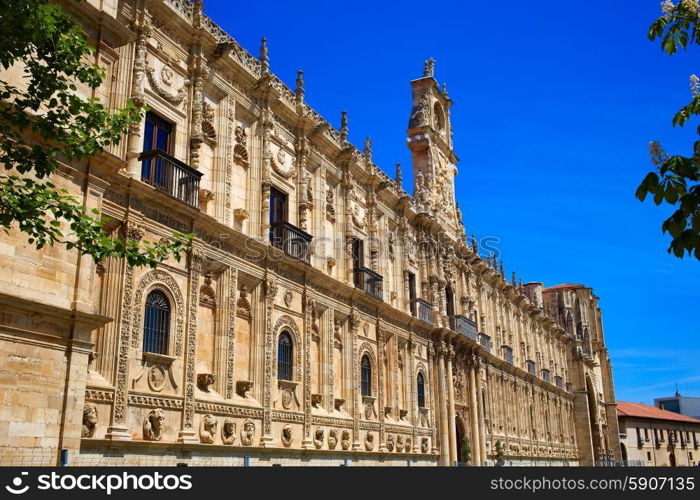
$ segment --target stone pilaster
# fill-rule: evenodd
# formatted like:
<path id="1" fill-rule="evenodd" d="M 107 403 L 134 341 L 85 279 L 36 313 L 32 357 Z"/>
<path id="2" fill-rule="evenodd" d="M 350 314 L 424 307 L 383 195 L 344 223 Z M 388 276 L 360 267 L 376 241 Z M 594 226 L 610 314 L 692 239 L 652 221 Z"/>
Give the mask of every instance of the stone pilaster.
<path id="1" fill-rule="evenodd" d="M 264 345 L 265 355 L 264 359 L 263 402 L 263 426 L 260 443 L 261 448 L 267 446 L 273 441 L 272 432 L 271 416 L 272 410 L 272 387 L 274 380 L 274 336 L 272 320 L 274 299 L 278 291 L 278 286 L 274 277 L 268 273 L 264 282 L 265 302 L 265 316 Z"/>
<path id="2" fill-rule="evenodd" d="M 311 379 L 312 375 L 311 366 L 311 341 L 314 312 L 316 305 L 315 300 L 307 288 L 304 295 L 304 330 L 303 334 L 304 362 L 304 374 L 303 379 L 304 389 L 304 418 L 302 448 L 313 449 L 313 444 L 311 428 L 311 414 L 312 410 L 311 393 Z"/>
<path id="3" fill-rule="evenodd" d="M 350 322 L 352 337 L 352 367 L 353 379 L 352 394 L 353 416 L 353 437 L 352 450 L 361 450 L 359 424 L 361 416 L 361 401 L 360 380 L 359 357 L 358 332 L 360 321 L 355 312 L 353 311 L 350 317 Z"/>
<path id="4" fill-rule="evenodd" d="M 479 423 L 478 400 L 475 368 L 476 360 L 475 355 L 472 355 L 468 368 L 469 377 L 470 407 L 470 417 L 472 440 L 472 457 L 473 465 L 482 465 L 481 440 L 481 435 L 479 427 Z"/>
<path id="5" fill-rule="evenodd" d="M 446 371 L 448 376 L 447 385 L 447 398 L 448 402 L 447 409 L 448 418 L 449 450 L 450 448 L 449 460 L 450 466 L 458 460 L 457 453 L 456 423 L 454 401 L 454 385 L 452 381 L 454 350 L 453 345 L 448 345 L 446 357 Z"/>
<path id="6" fill-rule="evenodd" d="M 450 450 L 448 414 L 448 406 L 446 380 L 446 374 L 445 363 L 448 350 L 442 341 L 438 347 L 438 368 L 440 404 L 440 461 L 443 466 L 449 465 L 450 459 Z"/>

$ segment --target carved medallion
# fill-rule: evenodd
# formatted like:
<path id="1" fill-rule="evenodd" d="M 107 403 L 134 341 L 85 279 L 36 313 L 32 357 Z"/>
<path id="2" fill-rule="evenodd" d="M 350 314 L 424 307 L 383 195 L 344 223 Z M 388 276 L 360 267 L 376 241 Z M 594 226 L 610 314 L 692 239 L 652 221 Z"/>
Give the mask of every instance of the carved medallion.
<path id="1" fill-rule="evenodd" d="M 397 437 L 396 444 L 396 451 L 398 452 L 402 452 L 404 449 L 404 438 L 402 435 L 398 435 Z"/>
<path id="2" fill-rule="evenodd" d="M 365 406 L 365 418 L 368 420 L 372 418 L 373 414 L 373 407 L 371 403 L 367 403 Z"/>
<path id="3" fill-rule="evenodd" d="M 97 407 L 93 404 L 89 403 L 85 405 L 83 415 L 83 423 L 82 428 L 81 437 L 86 438 L 93 438 L 97 427 L 98 418 L 98 414 Z"/>
<path id="4" fill-rule="evenodd" d="M 243 423 L 241 431 L 241 443 L 246 446 L 252 445 L 255 433 L 255 424 L 251 419 L 246 419 Z"/>
<path id="5" fill-rule="evenodd" d="M 391 453 L 394 449 L 394 437 L 393 435 L 389 435 L 387 438 L 386 445 L 387 450 Z"/>
<path id="6" fill-rule="evenodd" d="M 409 437 L 407 437 L 405 443 L 404 451 L 409 454 L 412 450 L 412 439 Z"/>
<path id="7" fill-rule="evenodd" d="M 288 308 L 291 306 L 293 299 L 293 294 L 294 293 L 289 290 L 287 290 L 284 295 L 283 299 L 286 307 Z"/>
<path id="8" fill-rule="evenodd" d="M 329 433 L 328 440 L 328 445 L 329 449 L 335 449 L 337 445 L 338 441 L 338 431 L 334 429 L 331 429 Z"/>
<path id="9" fill-rule="evenodd" d="M 291 445 L 292 441 L 292 426 L 288 424 L 287 424 L 282 428 L 281 435 L 281 440 L 283 444 L 285 447 L 289 447 Z"/>
<path id="10" fill-rule="evenodd" d="M 292 391 L 289 389 L 285 389 L 282 394 L 282 406 L 286 409 L 290 409 L 291 405 L 292 405 L 293 397 Z"/>
<path id="11" fill-rule="evenodd" d="M 207 414 L 202 417 L 200 424 L 200 442 L 210 444 L 214 442 L 214 441 L 218 426 L 218 422 L 216 418 L 211 414 Z"/>
<path id="12" fill-rule="evenodd" d="M 143 438 L 146 440 L 157 441 L 162 440 L 165 417 L 164 411 L 159 408 L 156 408 L 149 411 L 143 421 Z"/>
<path id="13" fill-rule="evenodd" d="M 322 447 L 325 434 L 325 429 L 321 427 L 317 427 L 315 431 L 314 436 L 314 444 L 317 449 L 323 448 Z"/>
<path id="14" fill-rule="evenodd" d="M 367 451 L 372 451 L 374 448 L 374 434 L 368 432 L 365 439 L 365 447 Z"/>
<path id="15" fill-rule="evenodd" d="M 342 431 L 341 440 L 341 446 L 343 450 L 348 450 L 350 447 L 350 434 L 348 430 L 344 430 Z"/>
<path id="16" fill-rule="evenodd" d="M 159 392 L 163 389 L 165 382 L 165 372 L 164 368 L 160 365 L 153 365 L 150 369 L 148 375 L 148 384 L 151 390 L 155 392 Z"/>
<path id="17" fill-rule="evenodd" d="M 236 425 L 235 421 L 231 418 L 226 418 L 223 423 L 222 428 L 221 434 L 223 444 L 230 445 L 234 443 L 235 439 Z"/>

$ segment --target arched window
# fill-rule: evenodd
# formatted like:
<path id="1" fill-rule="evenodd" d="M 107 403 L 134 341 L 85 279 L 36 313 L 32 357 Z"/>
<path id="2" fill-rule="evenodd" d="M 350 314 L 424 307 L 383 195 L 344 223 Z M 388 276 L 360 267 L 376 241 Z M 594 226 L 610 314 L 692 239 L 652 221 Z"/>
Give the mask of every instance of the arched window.
<path id="1" fill-rule="evenodd" d="M 425 385 L 424 378 L 423 374 L 419 372 L 417 376 L 417 392 L 418 408 L 425 408 Z"/>
<path id="2" fill-rule="evenodd" d="M 286 332 L 282 332 L 279 337 L 278 344 L 278 379 L 285 380 L 292 380 L 293 363 L 292 352 L 292 343 L 290 335 Z"/>
<path id="3" fill-rule="evenodd" d="M 165 293 L 159 290 L 153 290 L 147 296 L 146 301 L 144 321 L 143 344 L 143 351 L 160 354 L 167 354 L 168 348 L 168 341 L 170 326 L 170 318 L 171 310 L 170 303 Z"/>
<path id="4" fill-rule="evenodd" d="M 365 354 L 361 360 L 361 392 L 362 396 L 371 396 L 371 363 L 368 355 Z"/>

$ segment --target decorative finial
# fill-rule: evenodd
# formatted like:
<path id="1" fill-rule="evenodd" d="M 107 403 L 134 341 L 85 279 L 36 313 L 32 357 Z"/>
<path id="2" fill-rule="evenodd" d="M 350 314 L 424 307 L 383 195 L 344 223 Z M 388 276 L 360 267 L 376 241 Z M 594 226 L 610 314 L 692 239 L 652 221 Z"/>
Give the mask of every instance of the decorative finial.
<path id="1" fill-rule="evenodd" d="M 515 287 L 517 285 L 516 274 L 514 270 L 512 273 L 512 285 Z"/>
<path id="2" fill-rule="evenodd" d="M 402 175 L 401 164 L 397 162 L 396 165 L 396 183 L 399 188 L 401 188 L 402 184 Z"/>
<path id="3" fill-rule="evenodd" d="M 263 36 L 261 39 L 260 55 L 261 67 L 262 74 L 269 74 L 269 61 L 268 56 L 267 39 Z"/>
<path id="4" fill-rule="evenodd" d="M 364 154 L 366 158 L 368 163 L 372 163 L 372 144 L 370 136 L 367 136 L 365 140 L 364 150 Z"/>
<path id="5" fill-rule="evenodd" d="M 447 87 L 446 83 L 443 83 L 442 87 L 442 91 L 445 97 L 448 97 Z"/>
<path id="6" fill-rule="evenodd" d="M 500 271 L 501 277 L 505 279 L 504 265 L 502 260 L 501 259 L 500 266 Z"/>
<path id="7" fill-rule="evenodd" d="M 474 233 L 472 234 L 471 243 L 472 249 L 475 254 L 477 254 L 478 253 L 478 249 L 476 237 Z"/>
<path id="8" fill-rule="evenodd" d="M 296 87 L 296 96 L 298 101 L 303 101 L 304 97 L 304 87 L 303 70 L 298 70 L 297 72 Z"/>
<path id="9" fill-rule="evenodd" d="M 429 77 L 433 78 L 434 76 L 434 68 L 435 62 L 434 58 L 430 57 L 425 63 L 424 68 L 424 77 Z"/>
<path id="10" fill-rule="evenodd" d="M 493 253 L 492 256 L 492 260 L 491 264 L 494 269 L 498 268 L 497 267 L 497 258 L 495 253 Z"/>
<path id="11" fill-rule="evenodd" d="M 341 118 L 340 137 L 341 141 L 343 144 L 347 142 L 348 134 L 348 126 L 347 111 L 341 111 Z"/>

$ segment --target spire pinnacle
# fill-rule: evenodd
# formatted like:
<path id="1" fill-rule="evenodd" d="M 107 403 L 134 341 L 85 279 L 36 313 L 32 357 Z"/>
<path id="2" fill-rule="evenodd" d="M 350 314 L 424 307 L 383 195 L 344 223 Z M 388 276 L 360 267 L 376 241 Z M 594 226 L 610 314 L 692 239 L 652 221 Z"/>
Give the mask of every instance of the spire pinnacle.
<path id="1" fill-rule="evenodd" d="M 298 70 L 297 72 L 296 87 L 296 96 L 298 101 L 303 101 L 305 90 L 304 92 L 304 87 L 303 70 Z"/>
<path id="2" fill-rule="evenodd" d="M 447 87 L 446 83 L 443 83 L 442 87 L 442 91 L 445 97 L 448 97 Z"/>
<path id="3" fill-rule="evenodd" d="M 348 134 L 348 126 L 347 111 L 341 111 L 341 117 L 340 138 L 342 143 L 344 144 L 347 142 Z"/>
<path id="4" fill-rule="evenodd" d="M 402 173 L 401 164 L 397 162 L 396 165 L 396 183 L 400 190 L 402 186 Z"/>
<path id="5" fill-rule="evenodd" d="M 500 266 L 500 271 L 501 277 L 505 279 L 504 265 L 502 260 L 501 259 Z"/>
<path id="6" fill-rule="evenodd" d="M 512 273 L 512 285 L 515 287 L 517 285 L 516 274 L 514 270 Z"/>
<path id="7" fill-rule="evenodd" d="M 267 43 L 267 39 L 263 36 L 261 39 L 260 55 L 261 67 L 261 71 L 263 75 L 269 74 L 269 63 Z"/>
<path id="8" fill-rule="evenodd" d="M 372 163 L 372 144 L 370 136 L 367 136 L 365 140 L 364 153 L 368 163 Z"/>
<path id="9" fill-rule="evenodd" d="M 476 237 L 474 233 L 472 235 L 471 242 L 471 246 L 474 253 L 476 254 L 478 253 L 478 249 Z"/>
<path id="10" fill-rule="evenodd" d="M 425 61 L 424 68 L 424 72 L 423 76 L 425 77 L 429 77 L 434 78 L 435 61 L 432 57 Z"/>

